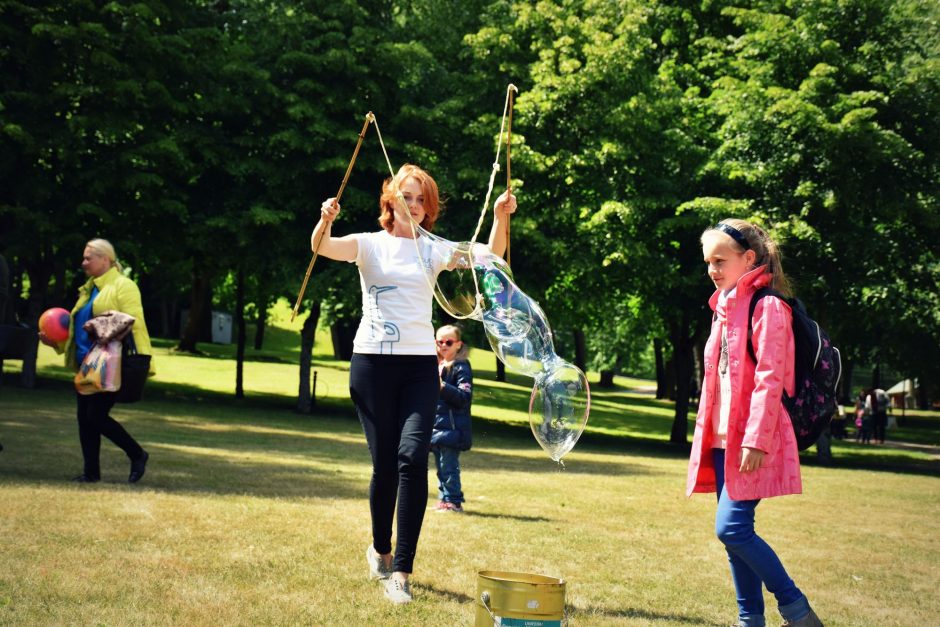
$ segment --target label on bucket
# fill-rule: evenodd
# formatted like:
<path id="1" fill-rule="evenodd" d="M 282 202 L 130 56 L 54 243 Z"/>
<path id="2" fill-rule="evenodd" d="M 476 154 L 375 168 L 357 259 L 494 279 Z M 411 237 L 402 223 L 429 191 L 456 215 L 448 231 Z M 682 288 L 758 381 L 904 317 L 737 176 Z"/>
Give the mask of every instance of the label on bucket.
<path id="1" fill-rule="evenodd" d="M 502 627 L 561 627 L 561 620 L 547 620 L 520 618 L 506 618 L 496 616 L 496 625 L 500 625 Z"/>

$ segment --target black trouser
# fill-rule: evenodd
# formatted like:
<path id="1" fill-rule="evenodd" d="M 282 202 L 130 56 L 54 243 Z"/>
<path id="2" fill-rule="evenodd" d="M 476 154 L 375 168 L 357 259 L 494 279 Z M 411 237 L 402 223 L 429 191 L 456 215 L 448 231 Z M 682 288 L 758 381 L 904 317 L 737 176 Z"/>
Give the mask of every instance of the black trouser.
<path id="1" fill-rule="evenodd" d="M 403 356 L 360 354 L 353 354 L 350 366 L 350 392 L 367 440 L 373 464 L 369 495 L 374 549 L 382 555 L 391 552 L 392 523 L 397 501 L 397 540 L 392 571 L 411 573 L 428 497 L 428 456 L 434 416 L 440 388 L 436 356 Z"/>
<path id="2" fill-rule="evenodd" d="M 887 423 L 887 412 L 876 412 L 874 415 L 874 440 L 884 443 Z"/>
<path id="3" fill-rule="evenodd" d="M 100 468 L 99 459 L 101 438 L 102 434 L 124 451 L 131 460 L 139 459 L 143 453 L 143 449 L 117 421 L 110 417 L 109 413 L 115 402 L 116 393 L 103 392 L 89 395 L 77 394 L 77 414 L 80 440 L 84 461 L 84 474 L 90 478 L 100 478 Z"/>

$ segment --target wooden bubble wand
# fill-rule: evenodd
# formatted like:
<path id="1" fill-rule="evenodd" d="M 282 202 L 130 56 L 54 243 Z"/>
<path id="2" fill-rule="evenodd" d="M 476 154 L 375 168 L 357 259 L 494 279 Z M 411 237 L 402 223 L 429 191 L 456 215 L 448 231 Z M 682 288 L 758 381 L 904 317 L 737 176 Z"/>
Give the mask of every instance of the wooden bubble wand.
<path id="1" fill-rule="evenodd" d="M 511 173 L 511 137 L 512 119 L 514 104 L 514 93 L 518 91 L 515 85 L 511 84 L 508 87 L 508 107 L 507 144 L 507 190 L 508 194 L 512 194 Z M 511 266 L 510 229 L 511 214 L 507 214 L 506 219 L 506 257 L 507 265 Z"/>
<path id="2" fill-rule="evenodd" d="M 370 123 L 374 122 L 375 118 L 371 111 L 366 114 L 364 123 L 352 156 L 347 168 L 341 184 L 333 202 L 334 207 L 339 203 L 358 155 L 361 146 Z M 315 263 L 318 255 L 318 250 L 326 229 L 323 229 L 314 246 L 313 255 L 309 264 L 301 287 L 290 318 L 292 323 L 298 312 Z"/>

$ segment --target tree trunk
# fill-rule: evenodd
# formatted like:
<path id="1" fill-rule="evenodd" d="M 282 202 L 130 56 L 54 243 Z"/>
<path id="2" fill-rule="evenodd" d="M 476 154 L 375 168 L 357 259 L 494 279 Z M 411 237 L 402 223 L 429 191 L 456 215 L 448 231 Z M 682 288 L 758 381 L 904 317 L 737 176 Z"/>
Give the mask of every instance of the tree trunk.
<path id="1" fill-rule="evenodd" d="M 208 272 L 200 269 L 194 272 L 192 279 L 189 316 L 177 350 L 193 353 L 197 351 L 197 343 L 204 335 L 204 329 L 207 325 L 211 325 L 211 278 Z"/>
<path id="2" fill-rule="evenodd" d="M 698 338 L 694 345 L 693 362 L 693 371 L 690 383 L 691 388 L 690 393 L 690 401 L 698 405 L 702 391 L 701 387 L 704 381 L 704 365 L 703 361 L 704 353 L 704 347 L 707 338 L 703 336 Z"/>
<path id="3" fill-rule="evenodd" d="M 693 367 L 693 360 L 691 347 L 687 342 L 676 348 L 675 368 L 676 372 L 676 394 L 675 417 L 669 442 L 678 443 L 686 443 L 688 439 L 688 416 L 691 378 Z"/>
<path id="4" fill-rule="evenodd" d="M 35 329 L 38 324 L 38 319 L 46 307 L 46 291 L 39 287 L 47 285 L 52 274 L 51 269 L 45 264 L 41 262 L 35 266 L 27 266 L 27 272 L 31 285 L 26 305 L 26 317 L 25 322 Z M 74 301 L 65 304 L 74 304 Z"/>
<path id="5" fill-rule="evenodd" d="M 681 322 L 671 322 L 671 335 L 673 343 L 673 362 L 675 366 L 675 415 L 670 437 L 670 443 L 685 444 L 688 440 L 688 415 L 691 381 L 694 368 L 694 347 L 699 332 L 690 317 L 689 312 L 684 312 L 681 318 Z"/>
<path id="6" fill-rule="evenodd" d="M 162 330 L 161 335 L 164 337 L 172 337 L 170 329 L 170 316 L 168 298 L 160 298 L 160 305 L 161 327 Z"/>
<path id="7" fill-rule="evenodd" d="M 505 365 L 497 356 L 496 358 L 494 352 L 494 356 L 496 360 L 496 381 L 501 382 L 506 382 L 506 372 Z"/>
<path id="8" fill-rule="evenodd" d="M 673 351 L 669 358 L 664 361 L 664 387 L 663 391 L 664 395 L 663 399 L 674 401 L 676 398 L 676 387 L 675 350 L 673 347 Z"/>
<path id="9" fill-rule="evenodd" d="M 656 378 L 656 399 L 662 399 L 666 398 L 666 373 L 663 354 L 663 341 L 657 337 L 654 341 L 655 366 Z"/>
<path id="10" fill-rule="evenodd" d="M 930 405 L 930 401 L 928 393 L 928 379 L 922 372 L 918 377 L 917 404 L 918 408 L 922 410 L 927 410 L 931 409 Z"/>
<path id="11" fill-rule="evenodd" d="M 350 360 L 352 354 L 356 329 L 355 322 L 343 319 L 336 322 L 331 326 L 331 338 L 335 359 L 346 361 Z"/>
<path id="12" fill-rule="evenodd" d="M 31 342 L 23 356 L 22 365 L 21 383 L 23 387 L 30 388 L 35 387 L 38 352 L 38 338 L 35 342 Z M 45 290 L 35 289 L 31 287 L 26 310 L 26 320 L 29 327 L 38 332 L 38 320 L 45 307 Z M 52 272 L 47 264 L 40 262 L 41 266 L 37 268 L 27 266 L 27 272 L 29 276 L 31 286 L 42 286 L 47 285 Z"/>
<path id="13" fill-rule="evenodd" d="M 59 302 L 63 303 L 68 302 L 70 294 L 69 294 L 71 286 L 66 274 L 66 269 L 64 266 L 56 269 L 54 280 L 53 302 Z"/>
<path id="14" fill-rule="evenodd" d="M 235 396 L 240 399 L 244 397 L 243 372 L 246 338 L 245 320 L 244 311 L 245 304 L 244 271 L 241 265 L 238 270 L 236 288 L 235 321 L 237 332 L 236 367 L 236 377 Z"/>
<path id="15" fill-rule="evenodd" d="M 839 398 L 841 403 L 846 405 L 854 402 L 853 390 L 851 385 L 855 363 L 853 359 L 845 359 L 842 363 L 842 373 L 839 384 L 840 388 L 839 393 Z"/>
<path id="16" fill-rule="evenodd" d="M 268 313 L 268 298 L 263 296 L 258 304 L 258 311 L 256 327 L 256 331 L 254 339 L 254 346 L 255 350 L 261 350 L 263 346 L 264 335 Z"/>
<path id="17" fill-rule="evenodd" d="M 573 330 L 575 353 L 574 365 L 578 367 L 583 372 L 587 372 L 586 363 L 586 355 L 585 336 L 584 331 L 580 329 Z"/>
<path id="18" fill-rule="evenodd" d="M 600 388 L 610 389 L 614 387 L 614 374 L 615 374 L 613 370 L 601 370 L 600 375 L 599 383 L 598 384 Z"/>
<path id="19" fill-rule="evenodd" d="M 314 301 L 310 313 L 302 326 L 301 335 L 301 345 L 299 369 L 299 383 L 296 410 L 300 413 L 306 414 L 310 412 L 312 405 L 311 380 L 310 374 L 313 348 L 315 340 L 315 334 L 321 309 L 319 301 Z"/>

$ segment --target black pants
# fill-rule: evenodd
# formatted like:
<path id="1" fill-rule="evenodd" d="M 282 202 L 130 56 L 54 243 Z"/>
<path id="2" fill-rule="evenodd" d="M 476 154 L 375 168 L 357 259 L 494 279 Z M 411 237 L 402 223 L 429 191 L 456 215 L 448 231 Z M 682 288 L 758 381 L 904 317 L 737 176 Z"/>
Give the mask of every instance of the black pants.
<path id="1" fill-rule="evenodd" d="M 143 449 L 117 421 L 110 417 L 109 413 L 115 402 L 116 393 L 103 392 L 89 395 L 77 394 L 77 414 L 80 442 L 84 460 L 84 474 L 91 478 L 100 478 L 100 466 L 99 461 L 101 438 L 102 434 L 124 451 L 131 460 L 139 459 L 143 453 Z"/>
<path id="2" fill-rule="evenodd" d="M 887 422 L 887 412 L 878 412 L 874 414 L 874 439 L 879 442 L 884 442 L 885 438 Z"/>
<path id="3" fill-rule="evenodd" d="M 350 392 L 367 440 L 373 464 L 369 495 L 374 549 L 382 554 L 391 552 L 392 524 L 397 502 L 397 537 L 393 571 L 411 573 L 428 497 L 428 456 L 434 416 L 440 388 L 436 356 L 404 356 L 353 354 L 350 366 Z"/>

